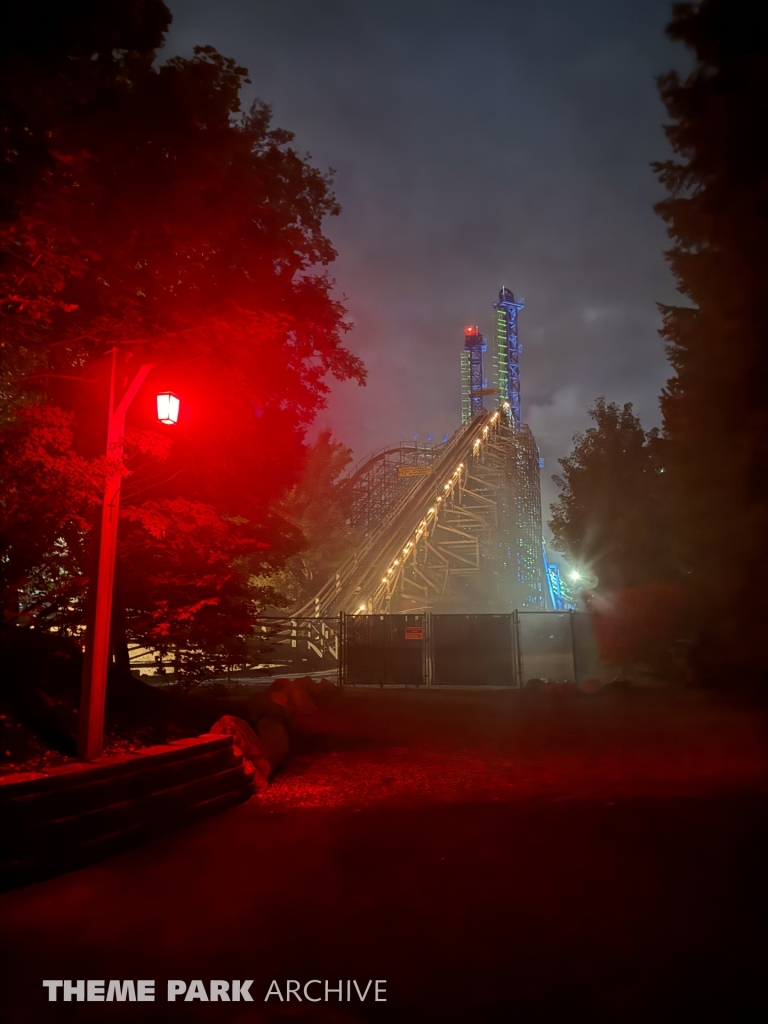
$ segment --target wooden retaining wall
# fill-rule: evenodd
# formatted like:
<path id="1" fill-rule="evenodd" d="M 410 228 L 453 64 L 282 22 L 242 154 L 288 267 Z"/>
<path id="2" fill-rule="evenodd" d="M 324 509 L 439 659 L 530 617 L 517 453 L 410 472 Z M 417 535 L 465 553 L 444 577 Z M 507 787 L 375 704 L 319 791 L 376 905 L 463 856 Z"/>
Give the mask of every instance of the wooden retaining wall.
<path id="1" fill-rule="evenodd" d="M 248 799 L 254 791 L 252 777 L 245 772 L 241 755 L 234 749 L 231 735 L 205 735 L 88 765 L 80 764 L 54 769 L 42 776 L 0 779 L 0 887 L 9 888 L 98 861 L 141 842 Z"/>

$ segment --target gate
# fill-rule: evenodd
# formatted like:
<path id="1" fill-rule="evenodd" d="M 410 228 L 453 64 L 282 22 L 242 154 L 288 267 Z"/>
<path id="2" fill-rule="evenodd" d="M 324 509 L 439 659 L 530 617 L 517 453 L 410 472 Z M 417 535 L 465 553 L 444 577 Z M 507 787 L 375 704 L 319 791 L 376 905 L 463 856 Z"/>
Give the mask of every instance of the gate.
<path id="1" fill-rule="evenodd" d="M 397 615 L 382 614 L 378 615 L 342 615 L 341 620 L 341 685 L 379 685 L 396 684 L 408 686 L 421 686 L 426 682 L 427 659 L 426 616 L 422 614 L 405 614 Z"/>
<path id="2" fill-rule="evenodd" d="M 442 686 L 519 686 L 517 668 L 518 662 L 515 623 L 515 616 L 510 614 L 434 614 L 430 616 L 432 669 L 431 683 Z"/>

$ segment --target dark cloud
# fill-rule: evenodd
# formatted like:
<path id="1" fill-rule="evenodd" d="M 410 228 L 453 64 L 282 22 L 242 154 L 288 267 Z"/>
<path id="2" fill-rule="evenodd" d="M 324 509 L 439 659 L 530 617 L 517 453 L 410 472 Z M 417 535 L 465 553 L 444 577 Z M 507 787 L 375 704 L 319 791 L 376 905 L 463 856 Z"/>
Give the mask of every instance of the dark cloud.
<path id="1" fill-rule="evenodd" d="M 651 208 L 661 194 L 648 162 L 668 155 L 653 76 L 686 59 L 663 35 L 670 4 L 654 0 L 317 0 L 169 0 L 175 19 L 166 50 L 187 53 L 195 43 L 210 43 L 250 68 L 254 94 L 273 104 L 276 123 L 295 132 L 297 148 L 309 151 L 318 166 L 336 168 L 336 189 L 344 214 L 327 225 L 340 255 L 333 272 L 356 325 L 349 343 L 369 365 L 369 388 L 339 385 L 322 420 L 360 454 L 402 436 L 450 433 L 459 422 L 459 357 L 464 323 L 474 322 L 490 334 L 492 301 L 503 283 L 527 299 L 520 321 L 523 344 L 523 407 L 547 460 L 546 480 L 576 430 L 586 425 L 586 407 L 597 396 L 633 402 L 648 424 L 658 421 L 657 395 L 667 374 L 655 304 L 675 295 L 663 258 L 664 230 Z"/>

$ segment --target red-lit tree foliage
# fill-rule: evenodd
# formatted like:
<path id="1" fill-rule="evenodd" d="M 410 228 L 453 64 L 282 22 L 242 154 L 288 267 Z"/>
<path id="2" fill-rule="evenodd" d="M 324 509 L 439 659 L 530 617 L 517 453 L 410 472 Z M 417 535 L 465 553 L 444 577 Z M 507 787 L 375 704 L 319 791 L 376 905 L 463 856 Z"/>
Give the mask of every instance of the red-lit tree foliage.
<path id="1" fill-rule="evenodd" d="M 95 4 L 74 4 L 78 29 L 67 42 L 75 57 L 65 66 L 62 102 L 37 101 L 51 84 L 44 63 L 23 53 L 15 61 L 36 88 L 26 100 L 6 83 L 5 114 L 33 124 L 37 145 L 17 150 L 33 171 L 31 187 L 10 177 L 14 201 L 0 230 L 3 348 L 7 356 L 4 384 L 7 409 L 37 400 L 55 420 L 59 408 L 71 417 L 72 443 L 57 450 L 62 460 L 86 459 L 97 474 L 105 437 L 106 351 L 118 347 L 121 383 L 145 360 L 156 364 L 129 417 L 133 424 L 126 478 L 116 606 L 117 635 L 151 645 L 173 646 L 186 667 L 202 649 L 208 662 L 230 654 L 260 600 L 272 600 L 271 592 L 256 593 L 236 566 L 246 556 L 272 570 L 297 545 L 297 533 L 269 511 L 298 477 L 305 457 L 304 431 L 327 394 L 326 376 L 363 379 L 362 364 L 343 347 L 344 314 L 323 271 L 336 254 L 322 231 L 323 217 L 339 212 L 327 178 L 292 150 L 290 133 L 271 127 L 269 108 L 257 103 L 243 116 L 238 99 L 247 72 L 208 47 L 155 68 L 151 60 L 168 20 L 161 3 L 122 3 L 122 21 Z M 6 616 L 19 613 L 18 593 L 28 594 L 38 566 L 23 553 L 35 547 L 5 536 Z M 82 617 L 73 582 L 63 603 L 33 586 L 35 609 L 46 608 L 47 622 Z M 169 387 L 183 398 L 178 428 L 157 427 L 152 410 L 153 393 Z M 64 530 L 51 541 L 86 575 L 84 520 L 72 507 L 77 542 Z M 106 47 L 83 38 L 88 11 L 104 16 Z M 7 458 L 14 463 L 14 439 L 24 437 L 25 412 L 8 432 Z"/>
<path id="2" fill-rule="evenodd" d="M 21 407 L 0 435 L 0 538 L 3 550 L 2 587 L 3 606 L 6 616 L 21 615 L 25 620 L 31 615 L 43 623 L 51 616 L 61 625 L 65 624 L 70 606 L 79 604 L 83 596 L 80 569 L 83 558 L 83 543 L 90 529 L 95 509 L 100 501 L 104 467 L 102 460 L 88 460 L 73 449 L 72 415 L 48 404 Z"/>

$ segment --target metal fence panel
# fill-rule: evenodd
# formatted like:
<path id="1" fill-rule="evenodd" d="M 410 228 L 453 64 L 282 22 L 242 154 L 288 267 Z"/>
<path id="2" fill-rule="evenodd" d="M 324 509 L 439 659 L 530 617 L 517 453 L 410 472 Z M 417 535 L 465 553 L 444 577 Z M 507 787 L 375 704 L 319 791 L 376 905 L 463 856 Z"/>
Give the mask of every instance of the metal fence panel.
<path id="1" fill-rule="evenodd" d="M 419 686 L 428 682 L 442 686 L 520 686 L 532 678 L 582 681 L 590 677 L 603 679 L 606 671 L 601 665 L 590 614 L 577 612 L 516 612 L 512 614 L 476 614 L 342 615 L 340 624 L 341 681 L 348 685 L 396 685 Z"/>
<path id="2" fill-rule="evenodd" d="M 521 655 L 522 684 L 533 678 L 560 680 L 575 679 L 575 671 L 571 612 L 519 612 L 519 639 Z"/>
<path id="3" fill-rule="evenodd" d="M 393 685 L 419 686 L 425 684 L 427 656 L 426 616 L 422 614 L 406 614 L 396 615 L 383 614 L 379 615 L 344 615 L 343 620 L 342 647 L 342 682 L 346 685 Z"/>
<path id="4" fill-rule="evenodd" d="M 611 670 L 602 665 L 599 649 L 594 632 L 592 616 L 586 612 L 571 612 L 574 647 L 575 679 L 580 684 L 586 679 L 591 678 L 607 682 L 613 674 Z"/>
<path id="5" fill-rule="evenodd" d="M 516 666 L 515 636 L 512 614 L 433 614 L 431 618 L 432 682 L 436 685 L 514 686 L 518 684 Z"/>

